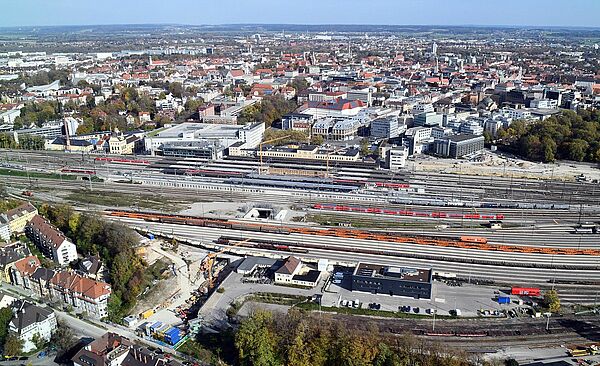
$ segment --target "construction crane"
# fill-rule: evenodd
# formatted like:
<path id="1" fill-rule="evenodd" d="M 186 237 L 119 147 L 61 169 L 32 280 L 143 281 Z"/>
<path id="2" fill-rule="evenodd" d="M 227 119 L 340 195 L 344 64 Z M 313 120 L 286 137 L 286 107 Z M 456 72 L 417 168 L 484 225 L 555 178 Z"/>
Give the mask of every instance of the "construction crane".
<path id="1" fill-rule="evenodd" d="M 208 278 L 207 277 L 208 283 L 208 289 L 210 290 L 214 287 L 216 278 L 213 277 L 214 265 L 218 256 L 224 253 L 233 247 L 239 246 L 245 244 L 253 239 L 249 238 L 238 242 L 232 245 L 217 252 L 209 253 L 206 257 L 202 264 L 201 269 L 207 272 Z"/>
<path id="2" fill-rule="evenodd" d="M 259 145 L 259 158 L 260 160 L 258 173 L 261 174 L 263 170 L 263 155 L 262 153 L 263 149 L 263 145 L 269 143 L 278 141 L 282 140 L 291 136 L 291 134 L 287 134 L 287 135 L 282 136 L 265 141 L 261 142 Z"/>

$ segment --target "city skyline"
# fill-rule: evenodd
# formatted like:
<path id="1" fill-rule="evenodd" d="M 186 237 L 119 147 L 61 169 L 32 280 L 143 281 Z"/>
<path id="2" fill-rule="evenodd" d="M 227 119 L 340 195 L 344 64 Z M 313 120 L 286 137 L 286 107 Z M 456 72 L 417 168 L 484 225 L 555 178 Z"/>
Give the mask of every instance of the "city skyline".
<path id="1" fill-rule="evenodd" d="M 166 2 L 158 0 L 122 2 L 108 0 L 100 3 L 78 2 L 71 0 L 59 0 L 48 2 L 37 0 L 24 0 L 3 5 L 5 18 L 0 21 L 0 27 L 86 25 L 123 24 L 178 24 L 201 25 L 232 24 L 334 24 L 379 25 L 515 26 L 534 27 L 546 26 L 559 27 L 600 27 L 600 20 L 595 16 L 600 10 L 600 3 L 592 0 L 577 0 L 567 3 L 558 3 L 549 8 L 547 2 L 535 0 L 525 2 L 513 0 L 504 1 L 501 8 L 495 3 L 461 0 L 440 1 L 436 0 L 377 0 L 369 5 L 375 10 L 365 13 L 363 2 L 356 0 L 331 0 L 324 2 L 308 0 L 293 8 L 284 2 L 272 0 L 253 0 L 240 3 L 235 0 L 224 0 L 216 4 L 203 1 L 196 2 L 184 0 Z"/>

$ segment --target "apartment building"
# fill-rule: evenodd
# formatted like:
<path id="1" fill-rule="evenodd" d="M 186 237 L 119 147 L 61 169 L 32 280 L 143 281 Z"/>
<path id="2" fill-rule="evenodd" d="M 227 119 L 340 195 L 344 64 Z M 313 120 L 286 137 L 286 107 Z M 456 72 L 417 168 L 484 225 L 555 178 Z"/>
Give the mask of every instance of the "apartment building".
<path id="1" fill-rule="evenodd" d="M 5 214 L 8 220 L 10 234 L 19 234 L 24 232 L 27 224 L 32 218 L 38 214 L 38 210 L 30 202 L 26 202 L 16 208 L 10 210 Z"/>
<path id="2" fill-rule="evenodd" d="M 40 215 L 36 215 L 26 226 L 26 232 L 28 236 L 40 250 L 43 254 L 51 259 L 57 264 L 62 266 L 74 261 L 77 259 L 77 255 L 76 246 L 66 238 L 66 236 L 42 217 Z"/>
<path id="3" fill-rule="evenodd" d="M 89 316 L 100 319 L 107 316 L 107 308 L 108 302 L 111 292 L 111 288 L 109 284 L 91 279 L 69 271 L 63 271 L 55 274 L 49 282 L 49 289 L 51 297 L 59 299 L 66 304 L 70 305 L 74 308 L 76 312 L 86 312 Z"/>

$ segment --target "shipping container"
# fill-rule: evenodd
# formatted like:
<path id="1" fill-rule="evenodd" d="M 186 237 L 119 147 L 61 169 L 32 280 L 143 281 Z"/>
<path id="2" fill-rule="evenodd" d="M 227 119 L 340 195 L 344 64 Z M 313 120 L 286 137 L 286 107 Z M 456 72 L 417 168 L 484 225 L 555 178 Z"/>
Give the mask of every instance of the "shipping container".
<path id="1" fill-rule="evenodd" d="M 497 298 L 497 302 L 500 304 L 510 304 L 511 302 L 511 301 L 510 297 L 504 296 L 502 296 Z"/>

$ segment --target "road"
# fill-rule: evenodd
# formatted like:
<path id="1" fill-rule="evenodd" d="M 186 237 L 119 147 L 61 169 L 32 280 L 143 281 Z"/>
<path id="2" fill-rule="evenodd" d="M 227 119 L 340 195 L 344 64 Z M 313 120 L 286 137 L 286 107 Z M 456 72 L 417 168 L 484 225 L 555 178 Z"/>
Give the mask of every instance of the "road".
<path id="1" fill-rule="evenodd" d="M 163 351 L 180 355 L 178 352 L 173 352 L 171 348 L 164 347 L 140 337 L 132 330 L 123 326 L 101 322 L 94 320 L 85 321 L 77 317 L 63 311 L 57 309 L 53 309 L 58 319 L 63 320 L 66 325 L 73 330 L 77 337 L 88 337 L 97 338 L 108 332 L 113 332 L 121 335 L 139 343 L 152 346 L 156 348 L 161 348 Z M 33 299 L 39 306 L 48 306 L 31 291 L 20 287 L 5 283 L 1 283 L 0 291 L 6 293 L 11 296 L 20 295 L 26 298 Z"/>

